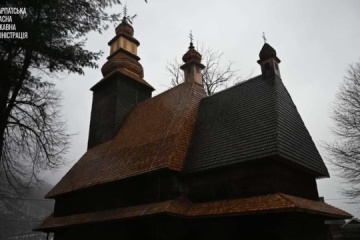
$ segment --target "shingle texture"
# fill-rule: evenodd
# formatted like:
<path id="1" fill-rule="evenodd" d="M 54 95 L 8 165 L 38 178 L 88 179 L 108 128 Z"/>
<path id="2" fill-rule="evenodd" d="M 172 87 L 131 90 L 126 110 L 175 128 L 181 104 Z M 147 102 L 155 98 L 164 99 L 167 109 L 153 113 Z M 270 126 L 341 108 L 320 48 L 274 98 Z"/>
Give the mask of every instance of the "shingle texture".
<path id="1" fill-rule="evenodd" d="M 110 140 L 116 135 L 124 120 L 135 105 L 140 103 L 152 97 L 151 96 L 152 89 L 131 78 L 118 72 L 114 74 L 106 81 L 93 90 L 93 100 L 89 134 L 88 149 Z"/>
<path id="2" fill-rule="evenodd" d="M 183 162 L 190 140 L 200 101 L 206 95 L 203 87 L 197 84 L 183 83 L 153 98 L 147 100 L 135 106 L 126 118 L 118 133 L 113 139 L 109 141 L 89 149 L 54 188 L 46 196 L 51 197 L 83 188 L 114 181 L 144 173 L 164 168 L 180 171 L 183 166 Z"/>
<path id="3" fill-rule="evenodd" d="M 293 163 L 309 169 L 318 177 L 328 176 L 328 171 L 288 92 L 279 77 L 275 76 L 265 78 L 259 76 L 254 78 L 202 100 L 185 164 L 185 172 L 194 172 L 221 167 L 272 156 L 279 156 L 285 158 Z"/>
<path id="4" fill-rule="evenodd" d="M 290 96 L 280 78 L 275 76 L 266 78 L 259 76 L 209 97 L 205 97 L 203 87 L 197 84 L 184 83 L 140 104 L 136 105 L 126 118 L 119 131 L 113 139 L 89 150 L 83 156 L 65 176 L 49 193 L 46 197 L 51 197 L 83 188 L 118 180 L 159 169 L 166 168 L 187 173 L 227 166 L 272 156 L 279 156 L 297 165 L 311 170 L 316 177 L 328 176 L 327 169 Z"/>
<path id="5" fill-rule="evenodd" d="M 175 215 L 179 217 L 218 217 L 235 215 L 237 216 L 247 214 L 259 214 L 289 212 L 304 212 L 312 214 L 334 218 L 350 218 L 351 214 L 323 202 L 305 199 L 280 193 L 275 194 L 246 198 L 235 199 L 211 202 L 203 203 L 193 203 L 186 199 L 180 199 L 141 205 L 98 212 L 79 214 L 63 217 L 56 217 L 50 216 L 44 220 L 42 224 L 35 230 L 49 230 L 63 227 L 104 221 L 128 219 L 136 217 L 143 217 L 161 213 Z"/>

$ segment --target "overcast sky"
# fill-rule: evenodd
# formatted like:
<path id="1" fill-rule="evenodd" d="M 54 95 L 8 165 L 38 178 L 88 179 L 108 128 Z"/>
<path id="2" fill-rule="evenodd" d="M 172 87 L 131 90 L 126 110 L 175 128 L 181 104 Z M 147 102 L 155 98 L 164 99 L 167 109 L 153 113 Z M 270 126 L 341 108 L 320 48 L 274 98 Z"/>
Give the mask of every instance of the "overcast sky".
<path id="1" fill-rule="evenodd" d="M 186 0 L 148 0 L 148 5 L 142 0 L 128 2 L 128 11 L 130 15 L 137 14 L 134 24 L 135 36 L 141 43 L 138 52 L 145 74 L 145 79 L 156 88 L 155 95 L 165 91 L 170 84 L 171 79 L 165 70 L 166 63 L 176 57 L 180 59 L 186 51 L 189 44 L 188 33 L 192 30 L 194 37 L 194 43 L 203 44 L 224 53 L 224 61 L 232 61 L 241 75 L 257 75 L 261 73 L 258 63 L 258 54 L 263 44 L 262 33 L 265 32 L 268 43 L 276 49 L 278 56 L 281 60 L 280 69 L 283 81 L 293 99 L 302 118 L 322 156 L 327 160 L 321 143 L 334 139 L 331 132 L 332 121 L 330 117 L 331 108 L 336 92 L 348 65 L 360 60 L 360 0 L 304 0 L 300 1 L 280 0 L 273 1 L 207 0 L 190 1 Z M 92 92 L 88 89 L 102 78 L 100 69 L 86 69 L 84 76 L 64 75 L 57 85 L 63 93 L 63 117 L 68 121 L 69 131 L 76 134 L 72 139 L 72 146 L 67 156 L 69 164 L 51 175 L 50 181 L 55 185 L 86 150 L 92 99 Z M 360 217 L 359 206 L 347 204 L 348 200 L 338 193 L 343 186 L 327 161 L 327 165 L 332 178 L 317 181 L 320 195 L 325 197 L 326 202 L 348 211 L 355 216 Z M 112 27 L 102 35 L 95 33 L 89 34 L 87 48 L 93 51 L 101 50 L 105 53 L 98 63 L 100 67 L 104 64 L 109 53 L 108 41 L 115 37 L 114 28 Z M 121 6 L 109 10 L 121 12 Z"/>

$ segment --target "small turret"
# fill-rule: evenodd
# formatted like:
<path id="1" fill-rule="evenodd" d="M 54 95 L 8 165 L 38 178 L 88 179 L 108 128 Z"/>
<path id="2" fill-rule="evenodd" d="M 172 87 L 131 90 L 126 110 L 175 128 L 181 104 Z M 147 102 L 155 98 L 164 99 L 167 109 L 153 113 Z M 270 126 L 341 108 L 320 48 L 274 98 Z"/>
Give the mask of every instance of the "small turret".
<path id="1" fill-rule="evenodd" d="M 276 52 L 275 49 L 265 42 L 259 54 L 260 59 L 257 62 L 260 64 L 262 73 L 263 76 L 266 77 L 274 75 L 281 77 L 279 68 L 278 64 L 282 61 L 276 56 Z"/>
<path id="2" fill-rule="evenodd" d="M 184 63 L 180 68 L 184 71 L 185 78 L 185 82 L 189 82 L 190 83 L 195 82 L 201 85 L 203 84 L 202 81 L 202 75 L 201 70 L 205 68 L 205 67 L 201 62 L 201 58 L 202 58 L 201 54 L 196 51 L 193 45 L 192 40 L 192 35 L 190 32 L 190 45 L 188 50 L 184 55 L 182 59 Z"/>

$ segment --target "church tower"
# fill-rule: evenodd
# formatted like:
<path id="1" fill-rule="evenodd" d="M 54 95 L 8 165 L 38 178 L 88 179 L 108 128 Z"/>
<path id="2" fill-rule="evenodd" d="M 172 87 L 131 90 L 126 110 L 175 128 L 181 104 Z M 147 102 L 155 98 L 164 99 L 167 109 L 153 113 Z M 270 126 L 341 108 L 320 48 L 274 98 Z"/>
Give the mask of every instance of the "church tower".
<path id="1" fill-rule="evenodd" d="M 137 104 L 147 99 L 151 98 L 152 92 L 155 89 L 143 79 L 144 75 L 143 67 L 139 62 L 140 58 L 137 55 L 137 49 L 140 44 L 138 40 L 134 37 L 134 30 L 125 17 L 115 30 L 116 35 L 108 44 L 110 47 L 110 54 L 106 62 L 102 67 L 103 78 L 90 89 L 93 91 L 93 99 L 91 115 L 89 136 L 88 145 L 88 149 L 112 139 L 116 134 L 125 118 L 133 107 Z"/>
<path id="2" fill-rule="evenodd" d="M 276 75 L 279 77 L 281 77 L 279 68 L 278 64 L 282 61 L 277 57 L 275 49 L 265 42 L 259 54 L 260 59 L 257 61 L 261 66 L 262 76 L 265 77 Z"/>
<path id="3" fill-rule="evenodd" d="M 202 58 L 201 54 L 196 51 L 193 45 L 192 41 L 191 40 L 190 45 L 188 51 L 185 53 L 182 59 L 184 63 L 180 68 L 184 71 L 185 79 L 185 81 L 189 83 L 193 83 L 194 82 L 198 84 L 203 85 L 202 78 L 201 70 L 205 68 L 205 67 L 201 62 L 201 58 Z"/>

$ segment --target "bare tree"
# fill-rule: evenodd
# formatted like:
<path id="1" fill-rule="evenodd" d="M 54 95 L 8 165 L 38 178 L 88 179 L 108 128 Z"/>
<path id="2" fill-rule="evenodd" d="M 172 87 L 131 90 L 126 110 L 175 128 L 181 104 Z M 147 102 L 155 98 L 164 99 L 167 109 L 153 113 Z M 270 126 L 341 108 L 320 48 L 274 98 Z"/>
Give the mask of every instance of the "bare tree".
<path id="1" fill-rule="evenodd" d="M 82 74 L 85 67 L 97 68 L 96 62 L 102 53 L 90 51 L 85 48 L 86 36 L 91 31 L 101 32 L 108 28 L 109 24 L 120 21 L 120 14 L 108 14 L 104 9 L 116 5 L 121 4 L 120 0 L 82 0 L 72 1 L 64 0 L 42 1 L 12 0 L 2 0 L 2 7 L 6 8 L 20 6 L 26 8 L 23 15 L 13 15 L 12 20 L 18 31 L 30 33 L 26 37 L 18 39 L 1 39 L 0 48 L 0 181 L 5 182 L 4 186 L 13 190 L 0 188 L 0 195 L 8 195 L 27 186 L 37 180 L 36 174 L 42 169 L 54 168 L 63 162 L 63 154 L 68 146 L 68 137 L 65 133 L 65 126 L 58 113 L 58 107 L 60 96 L 55 90 L 54 85 L 37 75 L 39 71 L 49 75 L 55 75 L 64 72 Z M 127 20 L 133 20 L 130 16 Z"/>
<path id="2" fill-rule="evenodd" d="M 333 107 L 332 117 L 335 122 L 334 132 L 336 136 L 336 141 L 327 145 L 327 149 L 330 156 L 330 160 L 339 172 L 340 177 L 342 177 L 349 186 L 342 192 L 347 196 L 354 198 L 360 198 L 360 62 L 349 66 L 343 82 L 339 89 L 337 94 L 334 109 Z"/>
<path id="3" fill-rule="evenodd" d="M 207 95 L 211 95 L 220 90 L 226 88 L 229 84 L 233 85 L 241 81 L 242 79 L 237 73 L 239 72 L 233 69 L 233 63 L 231 62 L 223 63 L 223 53 L 214 50 L 209 47 L 204 47 L 206 46 L 202 45 L 197 50 L 202 56 L 202 62 L 205 66 L 204 70 L 202 71 L 203 83 Z M 166 69 L 172 78 L 171 81 L 172 87 L 177 85 L 184 81 L 184 75 L 182 70 L 179 69 L 182 63 L 175 58 L 172 62 L 167 62 Z"/>
<path id="4" fill-rule="evenodd" d="M 6 188 L 0 189 L 0 195 L 4 194 L 8 197 L 10 196 L 14 197 L 33 183 L 37 181 L 37 174 L 40 170 L 56 168 L 64 162 L 62 156 L 69 147 L 69 136 L 66 132 L 65 122 L 60 119 L 59 111 L 60 93 L 54 89 L 55 85 L 47 81 L 43 81 L 38 78 L 32 76 L 25 81 L 20 90 L 9 115 L 5 129 L 4 138 L 0 168 L 0 180 L 7 182 Z"/>

